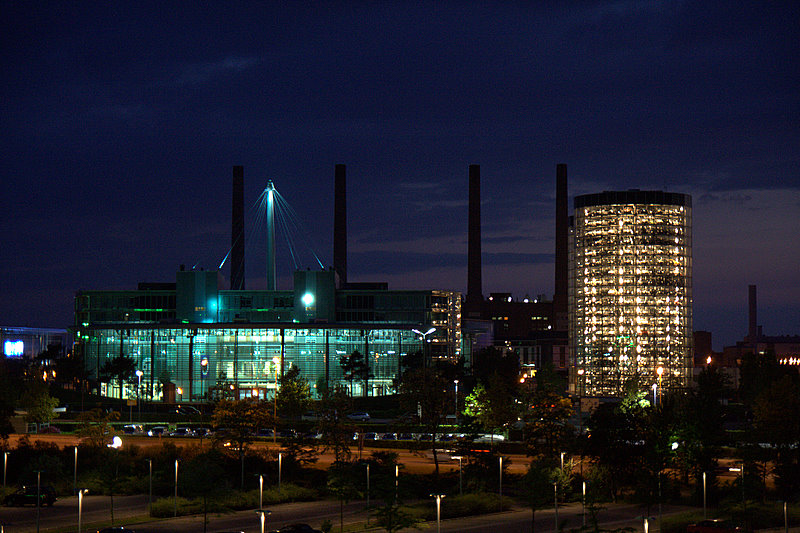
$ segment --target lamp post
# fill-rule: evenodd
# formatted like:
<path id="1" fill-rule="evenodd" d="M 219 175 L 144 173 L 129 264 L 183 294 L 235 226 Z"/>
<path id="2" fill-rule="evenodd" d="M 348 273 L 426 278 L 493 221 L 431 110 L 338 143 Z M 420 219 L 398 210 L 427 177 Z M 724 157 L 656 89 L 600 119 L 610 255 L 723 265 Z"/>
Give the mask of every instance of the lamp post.
<path id="1" fill-rule="evenodd" d="M 702 472 L 703 490 L 703 519 L 705 520 L 707 517 L 707 501 L 706 497 L 707 493 L 706 491 L 707 487 L 707 476 L 706 472 Z"/>
<path id="2" fill-rule="evenodd" d="M 281 487 L 282 467 L 282 454 L 280 451 L 278 454 L 278 490 L 280 494 Z"/>
<path id="3" fill-rule="evenodd" d="M 559 483 L 555 482 L 553 483 L 554 487 L 554 494 L 555 526 L 555 531 L 558 531 L 558 522 L 559 524 L 558 515 L 558 484 Z"/>
<path id="4" fill-rule="evenodd" d="M 746 506 L 745 489 L 744 466 L 744 462 L 742 462 L 741 467 L 730 467 L 728 471 L 735 472 L 741 472 L 742 499 L 743 507 L 743 512 L 745 519 L 745 527 L 747 524 L 747 513 Z"/>
<path id="5" fill-rule="evenodd" d="M 432 327 L 425 332 L 416 329 L 412 329 L 412 333 L 413 332 L 421 336 L 423 343 L 423 368 L 427 368 L 429 366 L 427 360 L 429 353 L 425 353 L 429 350 L 426 350 L 426 343 L 430 341 L 426 340 L 428 336 L 436 331 L 436 328 Z"/>
<path id="6" fill-rule="evenodd" d="M 179 397 L 179 402 L 182 402 L 182 398 L 183 390 L 181 387 L 177 387 L 176 392 L 178 393 Z"/>
<path id="7" fill-rule="evenodd" d="M 138 421 L 141 422 L 141 403 L 140 399 L 141 387 L 141 379 L 143 375 L 143 370 L 137 369 L 135 373 L 138 379 L 137 389 L 137 393 Z"/>
<path id="8" fill-rule="evenodd" d="M 271 514 L 271 511 L 267 510 L 260 509 L 255 511 L 259 515 L 260 523 L 260 533 L 265 533 L 266 516 Z"/>
<path id="9" fill-rule="evenodd" d="M 177 508 L 178 486 L 178 468 L 179 462 L 176 458 L 175 462 L 175 466 L 174 487 L 174 517 L 177 517 Z"/>
<path id="10" fill-rule="evenodd" d="M 503 459 L 501 455 L 499 458 L 499 496 L 500 510 L 502 511 L 503 506 L 502 503 L 502 489 Z"/>
<path id="11" fill-rule="evenodd" d="M 263 510 L 263 475 L 259 475 L 259 510 Z"/>
<path id="12" fill-rule="evenodd" d="M 585 521 L 586 517 L 585 511 L 586 493 L 586 483 L 584 480 L 582 483 L 582 527 L 584 527 L 585 529 L 586 523 Z"/>
<path id="13" fill-rule="evenodd" d="M 443 494 L 431 494 L 430 496 L 436 499 L 437 517 L 437 533 L 440 533 L 441 505 L 441 500 L 446 496 Z"/>
<path id="14" fill-rule="evenodd" d="M 463 456 L 451 456 L 451 459 L 457 459 L 459 462 L 459 496 L 463 495 L 462 471 L 462 464 Z"/>
<path id="15" fill-rule="evenodd" d="M 664 368 L 660 365 L 656 370 L 656 372 L 658 376 L 658 403 L 660 404 L 662 401 L 663 390 L 662 387 L 662 376 L 664 372 Z"/>
<path id="16" fill-rule="evenodd" d="M 77 468 L 78 452 L 78 448 L 76 445 L 74 448 L 74 464 L 73 487 L 73 494 L 75 494 L 77 490 Z"/>
<path id="17" fill-rule="evenodd" d="M 148 510 L 148 515 L 151 516 L 152 514 L 152 459 L 148 459 L 149 471 L 149 487 Z"/>
<path id="18" fill-rule="evenodd" d="M 41 474 L 42 470 L 35 470 L 37 477 L 37 489 L 36 512 L 36 529 L 37 533 L 39 533 L 40 529 L 40 508 L 41 504 L 40 500 L 41 480 Z"/>
<path id="19" fill-rule="evenodd" d="M 399 465 L 395 464 L 395 502 L 396 502 L 398 498 L 399 484 Z"/>
<path id="20" fill-rule="evenodd" d="M 368 462 L 366 465 L 366 488 L 367 486 L 366 495 L 366 504 L 368 510 L 370 506 L 370 466 Z"/>
<path id="21" fill-rule="evenodd" d="M 458 420 L 458 388 L 459 380 L 455 378 L 454 382 L 455 388 L 455 412 L 454 412 L 456 423 Z"/>
<path id="22" fill-rule="evenodd" d="M 280 362 L 280 358 L 276 356 L 277 357 L 273 357 L 272 361 L 275 366 L 275 385 L 273 399 L 273 406 L 274 410 L 273 415 L 273 443 L 276 444 L 277 428 L 277 403 L 278 381 L 278 366 Z"/>
<path id="23" fill-rule="evenodd" d="M 82 529 L 82 501 L 85 494 L 89 492 L 88 489 L 81 489 L 78 493 L 78 516 L 77 533 L 81 533 Z"/>
<path id="24" fill-rule="evenodd" d="M 565 452 L 560 452 L 560 466 L 563 473 L 564 467 L 564 460 Z"/>
<path id="25" fill-rule="evenodd" d="M 3 464 L 3 487 L 5 490 L 6 486 L 6 479 L 7 465 L 8 451 L 4 451 L 3 453 L 4 457 Z"/>
<path id="26" fill-rule="evenodd" d="M 652 386 L 653 396 L 653 404 L 654 406 L 657 405 L 657 390 L 658 386 L 655 382 Z"/>

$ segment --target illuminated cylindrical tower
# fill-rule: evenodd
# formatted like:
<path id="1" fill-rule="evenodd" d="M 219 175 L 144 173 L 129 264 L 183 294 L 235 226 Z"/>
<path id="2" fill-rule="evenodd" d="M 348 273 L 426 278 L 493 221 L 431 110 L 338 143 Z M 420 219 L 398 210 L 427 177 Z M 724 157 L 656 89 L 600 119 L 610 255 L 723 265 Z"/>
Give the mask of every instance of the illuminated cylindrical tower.
<path id="1" fill-rule="evenodd" d="M 574 201 L 573 243 L 570 270 L 570 339 L 575 366 L 571 375 L 573 391 L 584 396 L 621 396 L 626 383 L 645 391 L 651 387 L 680 388 L 689 386 L 692 364 L 692 235 L 691 197 L 685 194 L 631 190 L 577 196 Z"/>

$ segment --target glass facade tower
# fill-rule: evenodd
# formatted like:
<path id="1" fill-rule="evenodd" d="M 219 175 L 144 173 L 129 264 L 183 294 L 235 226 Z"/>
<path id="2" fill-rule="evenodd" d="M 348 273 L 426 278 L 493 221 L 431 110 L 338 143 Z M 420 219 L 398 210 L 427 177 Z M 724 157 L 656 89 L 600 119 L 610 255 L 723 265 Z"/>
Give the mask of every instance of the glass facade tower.
<path id="1" fill-rule="evenodd" d="M 621 192 L 606 192 L 576 197 L 570 247 L 570 341 L 574 364 L 570 377 L 572 392 L 584 396 L 619 397 L 628 382 L 643 390 L 687 387 L 691 376 L 692 360 L 692 216 L 691 197 L 685 194 L 633 190 Z"/>

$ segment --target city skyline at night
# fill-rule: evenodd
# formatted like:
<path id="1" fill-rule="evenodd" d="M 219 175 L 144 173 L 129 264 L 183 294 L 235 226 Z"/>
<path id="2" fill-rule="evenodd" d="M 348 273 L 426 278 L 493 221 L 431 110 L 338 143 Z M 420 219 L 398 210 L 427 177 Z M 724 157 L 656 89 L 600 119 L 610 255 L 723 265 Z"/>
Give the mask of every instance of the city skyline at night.
<path id="1" fill-rule="evenodd" d="M 72 323 L 74 293 L 79 289 L 132 290 L 139 281 L 172 281 L 180 263 L 214 270 L 230 248 L 230 166 L 243 164 L 245 206 L 251 206 L 270 179 L 295 209 L 310 243 L 327 267 L 333 263 L 333 167 L 348 164 L 348 272 L 350 281 L 387 281 L 392 289 L 440 289 L 467 292 L 467 165 L 482 165 L 483 292 L 512 292 L 515 297 L 553 295 L 556 163 L 569 165 L 570 215 L 575 196 L 624 189 L 677 191 L 693 197 L 693 267 L 694 329 L 712 331 L 716 349 L 747 335 L 747 286 L 759 285 L 759 321 L 769 335 L 799 334 L 800 188 L 797 6 L 733 6 L 722 1 L 691 5 L 650 2 L 584 2 L 567 8 L 555 3 L 532 6 L 361 4 L 337 2 L 322 7 L 310 4 L 191 7 L 15 3 L 6 6 L 3 37 L 3 174 L 7 192 L 0 271 L 0 325 L 66 327 Z M 265 288 L 263 238 L 247 243 L 246 287 Z M 278 253 L 277 288 L 290 287 L 293 268 L 284 249 Z"/>

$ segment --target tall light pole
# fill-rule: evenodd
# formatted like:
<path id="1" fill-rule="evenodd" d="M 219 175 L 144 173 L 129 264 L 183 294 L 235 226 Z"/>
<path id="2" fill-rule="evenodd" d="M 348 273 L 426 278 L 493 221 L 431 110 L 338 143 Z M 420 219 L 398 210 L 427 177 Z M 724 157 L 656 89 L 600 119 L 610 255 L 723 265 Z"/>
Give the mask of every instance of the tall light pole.
<path id="1" fill-rule="evenodd" d="M 177 508 L 178 486 L 178 468 L 179 462 L 176 458 L 175 462 L 175 466 L 174 487 L 174 517 L 177 517 Z"/>
<path id="2" fill-rule="evenodd" d="M 368 462 L 366 465 L 366 488 L 367 486 L 366 495 L 366 504 L 368 510 L 370 506 L 370 466 Z"/>
<path id="3" fill-rule="evenodd" d="M 259 475 L 259 510 L 263 510 L 263 475 Z"/>
<path id="4" fill-rule="evenodd" d="M 282 454 L 280 451 L 278 454 L 278 490 L 280 494 L 281 487 L 282 467 Z"/>
<path id="5" fill-rule="evenodd" d="M 555 520 L 555 531 L 558 531 L 558 522 L 559 524 L 558 515 L 558 484 L 559 483 L 555 482 L 553 483 L 554 487 L 554 498 Z"/>
<path id="6" fill-rule="evenodd" d="M 706 497 L 707 493 L 706 491 L 707 487 L 707 476 L 706 472 L 702 472 L 703 490 L 703 519 L 705 520 L 707 517 L 707 501 Z"/>
<path id="7" fill-rule="evenodd" d="M 457 459 L 459 462 L 459 496 L 463 495 L 462 471 L 462 464 L 463 456 L 452 456 L 451 459 Z"/>
<path id="8" fill-rule="evenodd" d="M 431 494 L 430 496 L 436 499 L 437 517 L 437 533 L 440 533 L 441 507 L 441 500 L 446 496 L 443 494 Z"/>
<path id="9" fill-rule="evenodd" d="M 5 490 L 6 486 L 6 479 L 7 465 L 8 451 L 4 451 L 3 453 L 4 457 L 3 464 L 3 487 Z"/>
<path id="10" fill-rule="evenodd" d="M 260 533 L 265 533 L 266 516 L 271 514 L 271 511 L 267 510 L 260 509 L 255 511 L 259 515 L 260 523 Z"/>
<path id="11" fill-rule="evenodd" d="M 74 465 L 73 488 L 73 494 L 75 494 L 77 490 L 77 470 L 78 452 L 78 448 L 76 445 L 74 448 Z"/>
<path id="12" fill-rule="evenodd" d="M 148 516 L 152 516 L 152 459 L 148 459 L 149 469 L 149 489 L 148 510 Z"/>
<path id="13" fill-rule="evenodd" d="M 137 397 L 138 415 L 137 417 L 139 422 L 141 422 L 141 400 L 140 396 L 141 392 L 141 381 L 143 374 L 142 370 L 137 369 L 135 373 L 138 379 L 137 390 Z"/>
<path id="14" fill-rule="evenodd" d="M 586 517 L 585 511 L 586 495 L 586 481 L 582 481 L 582 527 L 586 528 L 585 527 L 586 525 L 585 521 Z"/>
<path id="15" fill-rule="evenodd" d="M 273 399 L 273 405 L 274 409 L 273 418 L 273 443 L 276 444 L 277 428 L 277 403 L 278 381 L 278 366 L 280 363 L 280 358 L 276 356 L 277 357 L 273 357 L 272 361 L 275 366 L 275 385 Z"/>
<path id="16" fill-rule="evenodd" d="M 653 404 L 654 406 L 657 405 L 657 391 L 658 387 L 657 383 L 655 383 L 652 385 L 653 397 Z"/>
<path id="17" fill-rule="evenodd" d="M 40 529 L 40 510 L 41 504 L 40 499 L 41 481 L 40 479 L 42 470 L 34 470 L 37 474 L 37 489 L 36 512 L 36 529 L 37 533 L 39 533 Z"/>
<path id="18" fill-rule="evenodd" d="M 503 459 L 501 455 L 499 458 L 499 498 L 500 510 L 501 512 L 503 507 L 502 502 L 502 489 L 503 467 Z"/>
<path id="19" fill-rule="evenodd" d="M 661 404 L 662 400 L 663 391 L 662 390 L 662 376 L 664 372 L 664 368 L 660 365 L 656 370 L 656 372 L 658 376 L 658 403 Z"/>
<path id="20" fill-rule="evenodd" d="M 560 452 L 560 466 L 563 473 L 564 467 L 564 460 L 565 452 Z"/>
<path id="21" fill-rule="evenodd" d="M 396 502 L 398 498 L 399 484 L 399 465 L 395 464 L 395 502 Z"/>
<path id="22" fill-rule="evenodd" d="M 455 388 L 455 412 L 454 412 L 456 423 L 458 420 L 458 388 L 459 380 L 455 378 L 454 382 Z"/>
<path id="23" fill-rule="evenodd" d="M 82 529 L 82 501 L 85 494 L 89 492 L 88 489 L 81 489 L 78 493 L 78 524 L 77 533 L 81 533 Z"/>
<path id="24" fill-rule="evenodd" d="M 427 359 L 429 350 L 426 349 L 426 345 L 428 342 L 427 337 L 436 331 L 436 328 L 432 327 L 425 332 L 415 329 L 411 331 L 421 336 L 423 343 L 423 369 L 429 367 Z"/>

